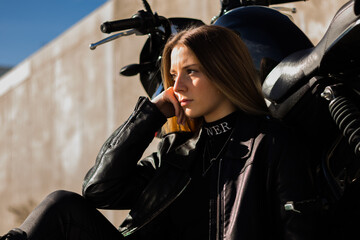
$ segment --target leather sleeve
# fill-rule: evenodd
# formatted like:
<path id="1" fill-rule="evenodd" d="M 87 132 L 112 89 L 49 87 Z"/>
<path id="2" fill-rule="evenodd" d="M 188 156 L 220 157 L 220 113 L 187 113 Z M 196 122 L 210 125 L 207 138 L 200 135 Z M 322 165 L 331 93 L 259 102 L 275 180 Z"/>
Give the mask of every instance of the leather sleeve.
<path id="1" fill-rule="evenodd" d="M 154 173 L 156 169 L 160 164 L 160 160 L 158 154 L 154 153 L 140 161 L 141 156 L 153 139 L 157 130 L 165 123 L 166 118 L 150 100 L 145 97 L 140 97 L 136 106 L 133 112 L 126 122 L 119 127 L 106 141 L 103 145 L 96 159 L 95 165 L 89 170 L 85 177 L 83 184 L 83 196 L 94 204 L 96 208 L 111 209 L 129 209 L 138 197 L 145 186 Z M 159 146 L 161 149 L 161 142 Z"/>

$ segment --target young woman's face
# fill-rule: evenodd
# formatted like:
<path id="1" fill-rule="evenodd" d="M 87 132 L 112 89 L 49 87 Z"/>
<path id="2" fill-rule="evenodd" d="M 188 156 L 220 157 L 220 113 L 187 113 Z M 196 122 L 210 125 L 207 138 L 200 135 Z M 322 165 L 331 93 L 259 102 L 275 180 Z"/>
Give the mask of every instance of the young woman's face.
<path id="1" fill-rule="evenodd" d="M 186 116 L 192 118 L 197 118 L 203 116 L 206 122 L 211 122 L 219 119 L 235 111 L 235 106 L 216 88 L 208 77 L 203 73 L 201 65 L 194 53 L 188 48 L 182 45 L 178 45 L 171 51 L 171 61 L 170 74 L 174 81 L 174 92 Z"/>

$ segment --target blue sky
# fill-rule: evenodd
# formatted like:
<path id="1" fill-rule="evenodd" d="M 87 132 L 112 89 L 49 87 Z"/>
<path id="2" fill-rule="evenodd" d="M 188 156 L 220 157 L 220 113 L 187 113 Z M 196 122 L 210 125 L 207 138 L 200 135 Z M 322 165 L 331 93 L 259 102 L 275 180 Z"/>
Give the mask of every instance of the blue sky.
<path id="1" fill-rule="evenodd" d="M 29 56 L 58 36 L 97 8 L 104 4 L 108 0 L 0 0 L 0 66 L 15 66 Z"/>

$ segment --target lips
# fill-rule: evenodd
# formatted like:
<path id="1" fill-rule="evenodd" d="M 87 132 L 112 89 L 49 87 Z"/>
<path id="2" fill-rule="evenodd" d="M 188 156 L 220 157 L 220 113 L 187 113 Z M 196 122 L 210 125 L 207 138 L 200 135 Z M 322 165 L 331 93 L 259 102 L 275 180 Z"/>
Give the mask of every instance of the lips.
<path id="1" fill-rule="evenodd" d="M 192 100 L 188 99 L 183 99 L 179 101 L 181 106 L 183 106 L 181 107 L 185 106 L 189 105 Z"/>

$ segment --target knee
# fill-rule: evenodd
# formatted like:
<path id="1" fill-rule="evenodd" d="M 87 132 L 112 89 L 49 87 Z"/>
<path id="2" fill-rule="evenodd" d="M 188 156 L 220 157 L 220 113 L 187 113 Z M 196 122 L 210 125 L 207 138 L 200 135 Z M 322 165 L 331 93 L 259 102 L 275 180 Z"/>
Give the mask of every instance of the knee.
<path id="1" fill-rule="evenodd" d="M 58 190 L 51 193 L 46 197 L 45 201 L 49 204 L 59 209 L 66 207 L 67 208 L 71 206 L 75 207 L 83 204 L 85 200 L 82 196 L 74 192 L 63 190 Z"/>
<path id="2" fill-rule="evenodd" d="M 51 200 L 56 202 L 71 201 L 75 199 L 82 198 L 80 195 L 74 192 L 63 190 L 58 190 L 51 193 L 47 196 L 48 199 L 52 199 Z"/>

